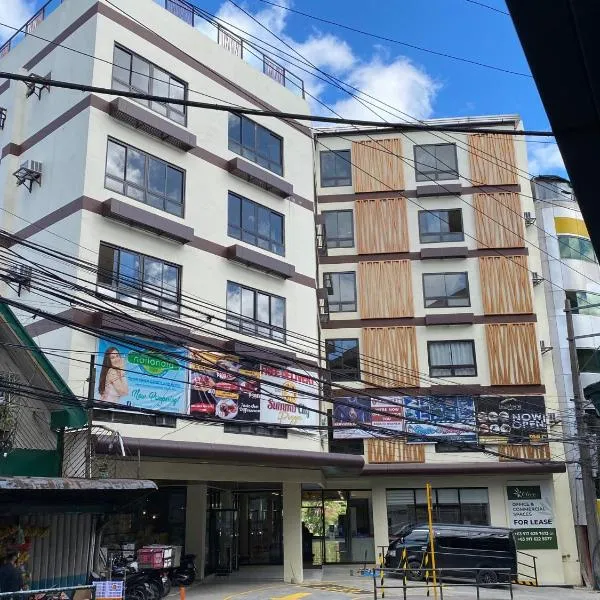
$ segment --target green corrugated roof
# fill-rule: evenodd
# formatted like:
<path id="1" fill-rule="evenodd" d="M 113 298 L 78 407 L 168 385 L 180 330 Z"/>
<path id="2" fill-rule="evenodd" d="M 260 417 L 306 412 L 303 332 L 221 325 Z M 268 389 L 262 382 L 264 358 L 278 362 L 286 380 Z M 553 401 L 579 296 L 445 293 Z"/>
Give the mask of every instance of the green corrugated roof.
<path id="1" fill-rule="evenodd" d="M 40 368 L 46 376 L 54 389 L 65 396 L 65 408 L 51 412 L 51 428 L 57 430 L 66 427 L 79 428 L 85 426 L 87 422 L 87 414 L 83 406 L 73 406 L 80 403 L 79 399 L 75 396 L 67 384 L 17 318 L 8 305 L 0 300 L 0 316 L 6 323 L 22 344 L 32 348 L 31 353 Z"/>

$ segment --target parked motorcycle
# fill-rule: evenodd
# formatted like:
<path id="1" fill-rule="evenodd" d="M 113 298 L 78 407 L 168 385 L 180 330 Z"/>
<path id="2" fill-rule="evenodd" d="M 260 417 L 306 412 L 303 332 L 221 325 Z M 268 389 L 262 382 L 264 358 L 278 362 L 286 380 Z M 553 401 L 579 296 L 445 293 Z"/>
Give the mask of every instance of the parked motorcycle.
<path id="1" fill-rule="evenodd" d="M 172 584 L 176 586 L 189 586 L 195 581 L 196 575 L 196 570 L 195 561 L 196 555 L 192 554 L 186 554 L 181 558 L 180 565 L 181 566 L 170 569 L 170 579 Z"/>
<path id="2" fill-rule="evenodd" d="M 112 566 L 110 580 L 123 580 L 124 584 L 123 588 L 124 600 L 158 600 L 147 581 L 147 577 L 137 573 L 137 569 L 131 565 L 125 564 L 125 565 Z M 92 572 L 91 581 L 103 581 L 107 577 L 100 577 L 99 574 Z"/>

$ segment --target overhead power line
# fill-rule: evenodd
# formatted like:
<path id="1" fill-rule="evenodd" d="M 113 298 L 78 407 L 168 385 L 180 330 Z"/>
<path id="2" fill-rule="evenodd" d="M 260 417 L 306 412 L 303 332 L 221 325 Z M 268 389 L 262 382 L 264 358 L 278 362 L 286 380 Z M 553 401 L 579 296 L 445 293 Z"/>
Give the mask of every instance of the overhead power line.
<path id="1" fill-rule="evenodd" d="M 68 82 L 39 76 L 23 75 L 7 72 L 0 72 L 0 79 L 13 80 L 84 92 L 89 92 L 104 95 L 111 95 L 153 101 L 165 104 L 170 104 L 226 112 L 259 116 L 303 121 L 320 122 L 363 127 L 373 127 L 387 131 L 447 131 L 461 133 L 497 133 L 503 135 L 518 136 L 555 137 L 554 133 L 549 131 L 497 129 L 451 125 L 424 125 L 398 122 L 394 123 L 387 123 L 380 120 L 375 121 L 337 118 L 279 111 L 247 108 L 233 108 L 228 103 L 227 105 L 178 99 L 162 96 Z"/>
<path id="2" fill-rule="evenodd" d="M 465 0 L 465 1 L 470 3 L 487 9 L 507 16 L 511 15 L 507 12 L 492 6 L 483 3 L 476 0 Z"/>
<path id="3" fill-rule="evenodd" d="M 512 70 L 505 68 L 462 57 L 420 46 L 363 30 L 331 20 L 320 17 L 300 11 L 296 9 L 267 0 L 258 0 L 261 2 L 302 16 L 312 20 L 324 23 L 359 34 L 416 50 L 430 54 L 478 66 L 509 74 L 534 79 L 531 74 Z"/>

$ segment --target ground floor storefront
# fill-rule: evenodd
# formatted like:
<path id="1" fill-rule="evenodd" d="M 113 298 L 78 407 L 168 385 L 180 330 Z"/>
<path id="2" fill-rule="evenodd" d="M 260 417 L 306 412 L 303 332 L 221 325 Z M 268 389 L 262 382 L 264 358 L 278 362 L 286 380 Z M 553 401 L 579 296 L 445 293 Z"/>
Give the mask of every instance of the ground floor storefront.
<path id="1" fill-rule="evenodd" d="M 154 443 L 153 450 L 143 446 L 136 460 L 122 461 L 118 467 L 119 477 L 137 476 L 155 481 L 159 487 L 134 514 L 124 515 L 105 529 L 103 544 L 137 546 L 153 543 L 181 545 L 186 553 L 194 553 L 199 576 L 230 575 L 245 566 L 281 565 L 284 581 L 302 583 L 306 571 L 329 565 L 374 565 L 402 525 L 426 521 L 425 484 L 433 487 L 433 517 L 436 522 L 516 528 L 521 551 L 536 559 L 538 582 L 548 585 L 580 584 L 580 576 L 567 475 L 562 464 L 478 462 L 457 464 L 364 465 L 362 457 L 308 452 L 211 446 L 197 450 L 202 444 L 174 444 L 161 446 Z"/>

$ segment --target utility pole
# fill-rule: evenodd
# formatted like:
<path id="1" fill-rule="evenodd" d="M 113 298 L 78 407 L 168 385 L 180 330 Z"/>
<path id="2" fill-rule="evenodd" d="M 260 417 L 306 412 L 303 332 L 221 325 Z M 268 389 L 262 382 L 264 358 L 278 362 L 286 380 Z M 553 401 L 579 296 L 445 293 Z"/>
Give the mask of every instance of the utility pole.
<path id="1" fill-rule="evenodd" d="M 565 310 L 571 369 L 574 405 L 576 424 L 576 431 L 579 453 L 579 462 L 581 471 L 583 494 L 587 526 L 587 534 L 591 564 L 592 585 L 593 589 L 599 589 L 600 577 L 600 571 L 597 566 L 599 561 L 595 560 L 595 554 L 600 551 L 597 512 L 597 505 L 596 490 L 593 478 L 591 455 L 588 439 L 587 426 L 583 409 L 583 393 L 581 385 L 573 321 L 573 314 L 570 301 L 567 297 L 565 301 Z"/>
<path id="2" fill-rule="evenodd" d="M 93 444 L 92 432 L 93 414 L 93 410 L 95 387 L 95 378 L 96 374 L 95 363 L 95 356 L 93 353 L 90 358 L 90 363 L 88 383 L 87 406 L 87 427 L 86 450 L 86 459 L 85 478 L 92 478 L 92 466 Z"/>

